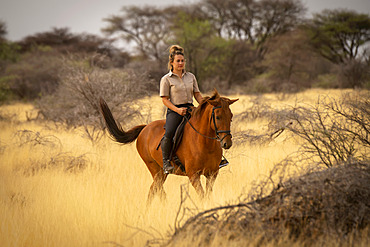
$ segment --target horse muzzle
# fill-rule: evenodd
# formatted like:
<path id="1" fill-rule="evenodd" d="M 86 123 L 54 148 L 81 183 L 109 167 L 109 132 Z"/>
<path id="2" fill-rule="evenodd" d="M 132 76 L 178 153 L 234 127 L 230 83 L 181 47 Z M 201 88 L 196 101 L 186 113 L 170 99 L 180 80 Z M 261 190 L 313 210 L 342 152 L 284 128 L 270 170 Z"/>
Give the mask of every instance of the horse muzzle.
<path id="1" fill-rule="evenodd" d="M 223 136 L 225 137 L 221 139 L 220 143 L 222 148 L 225 149 L 229 149 L 232 145 L 231 135 L 225 135 L 227 136 Z"/>

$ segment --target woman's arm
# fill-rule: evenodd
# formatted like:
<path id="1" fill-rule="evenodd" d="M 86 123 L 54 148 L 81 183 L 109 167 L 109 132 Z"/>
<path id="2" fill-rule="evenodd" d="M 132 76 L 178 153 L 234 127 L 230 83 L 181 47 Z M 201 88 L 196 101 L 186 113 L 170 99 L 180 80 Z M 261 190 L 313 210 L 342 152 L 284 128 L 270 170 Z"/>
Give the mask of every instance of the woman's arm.
<path id="1" fill-rule="evenodd" d="M 172 104 L 172 102 L 170 101 L 168 96 L 162 96 L 162 101 L 164 105 L 173 111 L 177 112 L 179 115 L 184 116 L 186 114 L 187 108 L 179 108 Z"/>
<path id="2" fill-rule="evenodd" d="M 203 101 L 203 98 L 200 92 L 196 92 L 195 94 L 194 92 L 194 97 L 199 104 Z"/>

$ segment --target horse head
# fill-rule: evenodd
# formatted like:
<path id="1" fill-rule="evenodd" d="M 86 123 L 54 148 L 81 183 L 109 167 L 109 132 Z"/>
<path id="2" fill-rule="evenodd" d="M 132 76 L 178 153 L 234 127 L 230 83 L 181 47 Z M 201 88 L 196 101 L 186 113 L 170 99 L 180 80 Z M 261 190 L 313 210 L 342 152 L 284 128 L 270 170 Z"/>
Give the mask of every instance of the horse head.
<path id="1" fill-rule="evenodd" d="M 216 135 L 216 140 L 220 141 L 221 147 L 225 149 L 229 149 L 232 145 L 232 137 L 230 129 L 233 115 L 231 111 L 229 106 L 239 99 L 232 100 L 225 97 L 220 96 L 216 89 L 215 89 L 211 97 L 204 97 L 204 99 L 201 103 L 199 107 L 199 111 L 203 110 L 209 112 L 210 116 L 209 121 L 210 126 Z"/>

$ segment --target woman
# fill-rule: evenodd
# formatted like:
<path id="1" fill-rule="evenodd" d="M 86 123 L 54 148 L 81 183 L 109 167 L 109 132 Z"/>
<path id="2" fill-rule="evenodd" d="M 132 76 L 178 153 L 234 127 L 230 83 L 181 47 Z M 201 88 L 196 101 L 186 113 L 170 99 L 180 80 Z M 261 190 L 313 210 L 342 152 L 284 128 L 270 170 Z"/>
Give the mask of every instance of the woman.
<path id="1" fill-rule="evenodd" d="M 167 111 L 165 129 L 165 134 L 162 140 L 161 144 L 163 159 L 163 169 L 165 173 L 171 173 L 174 168 L 171 164 L 169 159 L 173 144 L 173 137 L 178 126 L 187 112 L 187 109 L 193 105 L 193 96 L 199 104 L 203 99 L 203 98 L 200 92 L 196 78 L 192 73 L 185 71 L 185 66 L 184 49 L 177 45 L 172 45 L 169 51 L 169 60 L 168 65 L 169 73 L 163 76 L 160 82 L 160 96 L 164 105 L 168 108 Z"/>

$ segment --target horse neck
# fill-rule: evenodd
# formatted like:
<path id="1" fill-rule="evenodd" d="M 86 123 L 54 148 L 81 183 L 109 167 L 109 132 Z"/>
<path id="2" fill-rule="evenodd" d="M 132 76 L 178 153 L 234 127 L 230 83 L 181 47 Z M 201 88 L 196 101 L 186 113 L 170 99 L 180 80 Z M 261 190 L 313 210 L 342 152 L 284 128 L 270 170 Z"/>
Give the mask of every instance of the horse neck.
<path id="1" fill-rule="evenodd" d="M 212 105 L 208 105 L 200 114 L 200 115 L 195 118 L 191 118 L 190 121 L 190 122 L 197 131 L 204 135 L 211 137 L 216 137 L 215 131 L 211 128 L 211 121 Z M 196 135 L 199 135 L 199 133 L 196 133 Z"/>

